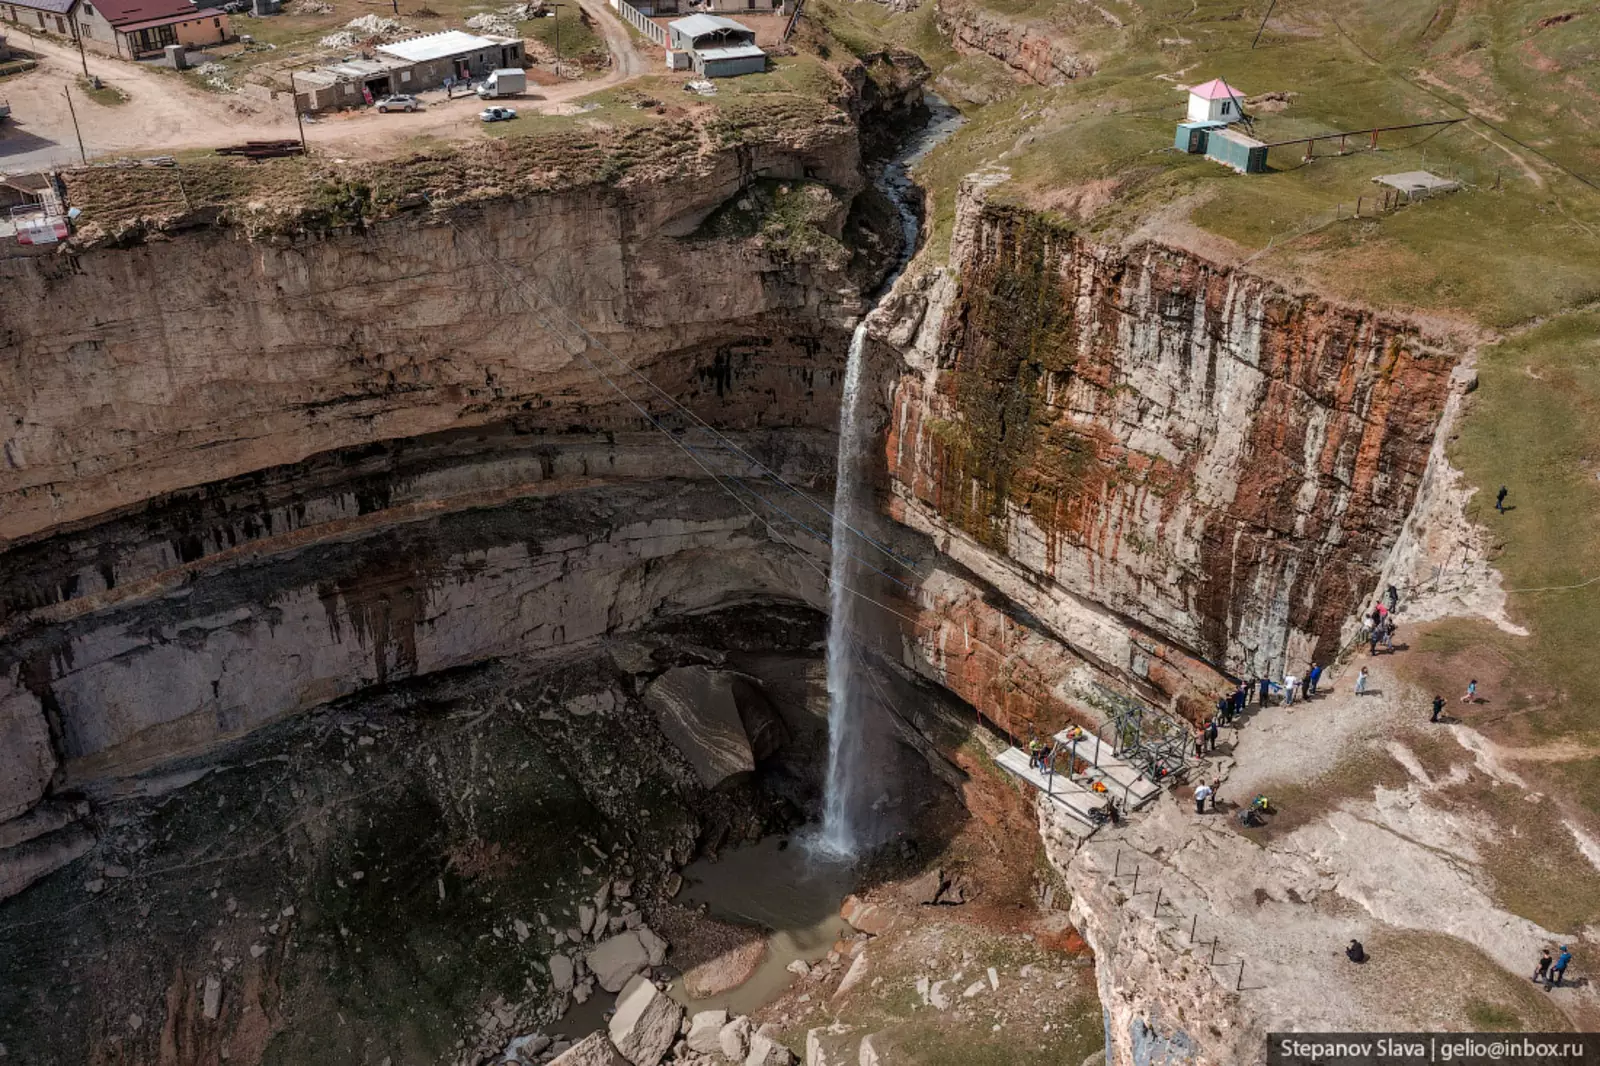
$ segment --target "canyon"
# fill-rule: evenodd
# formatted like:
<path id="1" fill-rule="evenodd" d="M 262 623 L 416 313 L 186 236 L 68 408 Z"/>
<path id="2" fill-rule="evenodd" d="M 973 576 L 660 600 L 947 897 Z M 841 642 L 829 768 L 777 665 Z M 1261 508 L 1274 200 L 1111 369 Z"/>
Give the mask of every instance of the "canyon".
<path id="1" fill-rule="evenodd" d="M 536 171 L 471 197 L 473 167 L 444 160 L 428 197 L 251 228 L 253 205 L 131 215 L 106 169 L 66 177 L 85 207 L 79 238 L 53 254 L 0 257 L 0 1045 L 21 1062 L 169 1063 L 504 1062 L 518 1034 L 602 1029 L 615 992 L 605 939 L 659 931 L 673 952 L 634 970 L 706 984 L 754 935 L 693 895 L 706 863 L 764 838 L 798 851 L 822 810 L 829 745 L 829 623 L 847 590 L 864 598 L 851 620 L 858 716 L 872 734 L 854 782 L 888 842 L 858 860 L 847 934 L 802 958 L 756 1034 L 826 1063 L 945 1061 L 916 1047 L 915 1026 L 990 1023 L 983 997 L 1024 986 L 1064 1035 L 1038 1058 L 1093 1049 L 1113 1066 L 1255 1062 L 1272 1028 L 1417 1026 L 1428 996 L 1364 991 L 1337 951 L 1348 937 L 1473 973 L 1531 1020 L 1560 1028 L 1589 1006 L 1540 1007 L 1505 980 L 1529 947 L 1565 930 L 1524 917 L 1491 888 L 1488 817 L 1448 817 L 1454 789 L 1522 787 L 1467 725 L 1439 743 L 1403 732 L 1413 679 L 1385 660 L 1373 701 L 1347 697 L 1360 615 L 1388 584 L 1406 588 L 1405 626 L 1476 615 L 1517 634 L 1449 446 L 1469 406 L 1482 332 L 1450 317 L 1358 301 L 1171 233 L 1125 233 L 1033 203 L 999 163 L 926 190 L 924 245 L 878 302 L 870 297 L 912 249 L 874 182 L 889 144 L 925 120 L 920 63 L 888 52 L 846 69 L 822 118 L 693 139 L 665 165 L 608 173 Z M 1329 777 L 1351 751 L 1381 750 L 1399 762 L 1258 839 L 1190 816 L 1183 784 L 1119 827 L 1092 835 L 994 768 L 1001 749 L 1075 725 L 1099 732 L 1129 703 L 1186 737 L 1241 677 L 1279 678 L 1312 662 L 1338 666 L 1338 691 L 1318 725 L 1265 706 L 1192 772 L 1225 780 L 1231 797 Z M 1118 15 L 1080 3 L 1052 30 L 974 5 L 947 4 L 936 21 L 957 54 L 986 55 L 1037 88 L 1094 78 Z M 840 412 L 852 350 L 859 363 L 860 469 L 840 470 Z M 939 916 L 963 877 L 977 887 L 984 937 Z M 1202 961 L 1186 916 L 1229 952 L 1238 980 Z M 1439 899 L 1418 903 L 1363 871 L 1382 865 Z M 865 504 L 834 525 L 834 486 L 850 474 Z M 1147 918 L 1127 862 L 1165 879 Z M 838 543 L 882 548 L 843 582 Z M 687 1018 L 676 1062 L 705 1062 Z M 1474 1004 L 1452 1000 L 1439 1025 L 1467 1025 Z M 949 1010 L 929 990 L 947 983 L 974 1003 Z M 868 995 L 911 1004 L 887 1022 Z M 1074 974 L 1092 963 L 1095 1003 Z"/>

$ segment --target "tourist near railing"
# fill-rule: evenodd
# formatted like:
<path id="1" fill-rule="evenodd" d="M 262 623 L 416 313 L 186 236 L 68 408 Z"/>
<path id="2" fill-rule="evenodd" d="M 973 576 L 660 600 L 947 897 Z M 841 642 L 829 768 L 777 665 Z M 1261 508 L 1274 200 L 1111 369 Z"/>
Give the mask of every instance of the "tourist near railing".
<path id="1" fill-rule="evenodd" d="M 667 47 L 667 36 L 663 28 L 635 8 L 625 0 L 612 0 L 613 5 L 620 15 L 638 30 L 660 46 Z"/>

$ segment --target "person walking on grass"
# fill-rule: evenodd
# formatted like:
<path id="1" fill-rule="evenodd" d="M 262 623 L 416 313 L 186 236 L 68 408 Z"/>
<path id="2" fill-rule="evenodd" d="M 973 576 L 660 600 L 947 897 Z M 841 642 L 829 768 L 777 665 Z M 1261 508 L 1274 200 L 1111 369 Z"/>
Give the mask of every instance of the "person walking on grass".
<path id="1" fill-rule="evenodd" d="M 1505 510 L 1504 503 L 1508 493 L 1508 488 L 1503 484 L 1499 489 L 1496 498 L 1496 507 L 1498 512 L 1503 514 Z"/>
<path id="2" fill-rule="evenodd" d="M 1367 667 L 1362 667 L 1359 672 L 1354 684 L 1354 694 L 1358 696 L 1366 695 L 1369 674 Z"/>
<path id="3" fill-rule="evenodd" d="M 1445 707 L 1445 702 L 1442 696 L 1436 695 L 1433 701 L 1430 721 L 1436 723 L 1440 721 L 1440 715 Z"/>
<path id="4" fill-rule="evenodd" d="M 1469 681 L 1466 693 L 1462 698 L 1460 702 L 1467 703 L 1472 703 L 1476 701 L 1477 685 L 1478 683 L 1475 678 Z"/>

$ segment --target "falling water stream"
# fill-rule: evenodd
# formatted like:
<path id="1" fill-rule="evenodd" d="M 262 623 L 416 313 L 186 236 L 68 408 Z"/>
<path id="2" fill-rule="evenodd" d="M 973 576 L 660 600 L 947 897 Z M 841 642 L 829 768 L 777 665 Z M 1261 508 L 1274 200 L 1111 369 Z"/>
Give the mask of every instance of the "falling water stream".
<path id="1" fill-rule="evenodd" d="M 866 746 L 861 656 L 855 644 L 859 584 L 863 567 L 860 557 L 875 550 L 858 532 L 867 509 L 867 462 L 873 445 L 864 378 L 867 320 L 865 316 L 851 338 L 840 407 L 835 499 L 833 509 L 830 610 L 827 657 L 829 747 L 823 823 L 814 847 L 827 856 L 848 860 L 871 843 L 869 768 L 863 765 Z M 876 294 L 879 300 L 890 290 L 915 251 L 920 225 L 920 210 L 908 169 L 960 126 L 960 114 L 932 94 L 927 95 L 931 115 L 925 125 L 884 168 L 875 183 L 897 208 L 904 237 L 900 258 Z"/>

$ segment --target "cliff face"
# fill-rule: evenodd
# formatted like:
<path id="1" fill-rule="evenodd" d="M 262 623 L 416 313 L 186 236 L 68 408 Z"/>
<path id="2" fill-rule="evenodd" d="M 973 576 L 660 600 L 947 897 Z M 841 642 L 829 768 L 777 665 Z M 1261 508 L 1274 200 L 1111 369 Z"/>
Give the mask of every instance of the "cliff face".
<path id="1" fill-rule="evenodd" d="M 1017 80 L 1043 86 L 1060 86 L 1071 80 L 1095 73 L 1096 62 L 1070 39 L 1072 26 L 1037 26 L 958 0 L 939 0 L 936 13 L 938 28 L 957 52 L 992 56 L 1010 69 Z M 1061 13 L 1070 20 L 1074 12 Z"/>
<path id="2" fill-rule="evenodd" d="M 1226 671 L 1279 673 L 1334 654 L 1345 622 L 1372 588 L 1413 504 L 1450 386 L 1454 358 L 1406 321 L 1286 291 L 1269 282 L 1166 247 L 1110 248 L 1022 211 L 987 205 L 974 193 L 962 207 L 950 270 L 926 277 L 903 294 L 891 340 L 904 354 L 904 370 L 894 387 L 886 458 L 905 521 L 934 535 L 953 557 L 1029 611 L 1077 653 L 1147 682 L 1198 712 L 1209 700 L 1151 675 L 1152 666 L 1196 657 Z M 1174 673 L 1201 678 L 1184 662 Z"/>
<path id="3" fill-rule="evenodd" d="M 693 174 L 667 182 L 597 186 L 378 224 L 361 233 L 256 243 L 208 229 L 127 249 L 0 262 L 0 408 L 22 413 L 0 432 L 0 541 L 27 537 L 169 492 L 347 447 L 518 417 L 541 426 L 639 427 L 645 423 L 580 357 L 574 319 L 626 362 L 590 352 L 608 374 L 653 373 L 690 401 L 710 396 L 729 426 L 815 422 L 816 409 L 771 401 L 773 394 L 808 392 L 825 324 L 854 306 L 853 285 L 838 262 L 793 256 L 750 239 L 696 239 L 696 227 L 756 178 L 813 181 L 834 207 L 828 226 L 836 238 L 860 181 L 855 135 L 847 130 L 801 149 L 728 150 L 708 155 Z"/>
<path id="4" fill-rule="evenodd" d="M 52 796 L 101 795 L 129 776 L 205 751 L 287 716 L 386 684 L 496 660 L 578 655 L 595 640 L 679 615 L 753 602 L 823 603 L 819 544 L 757 500 L 780 490 L 726 479 L 761 475 L 672 404 L 729 433 L 771 470 L 826 493 L 849 316 L 859 311 L 859 274 L 877 267 L 846 251 L 840 237 L 865 225 L 852 211 L 862 184 L 856 137 L 826 128 L 797 143 L 709 151 L 669 182 L 640 179 L 406 215 L 360 228 L 260 241 L 215 225 L 0 264 L 0 449 L 0 822 L 0 896 L 80 855 L 93 841 Z"/>

